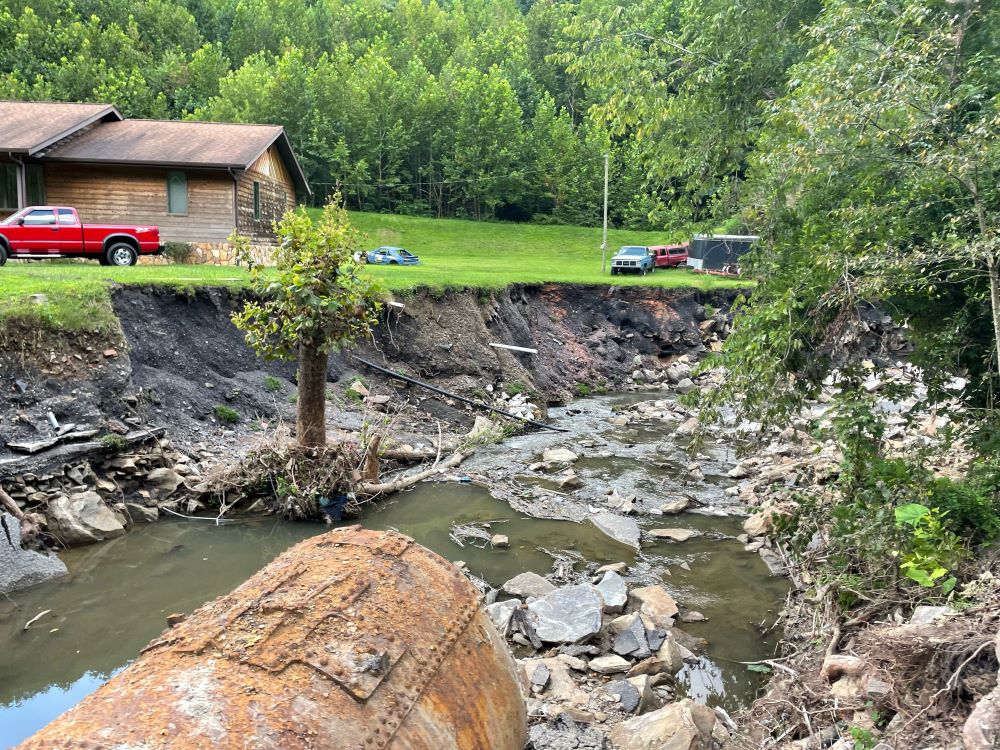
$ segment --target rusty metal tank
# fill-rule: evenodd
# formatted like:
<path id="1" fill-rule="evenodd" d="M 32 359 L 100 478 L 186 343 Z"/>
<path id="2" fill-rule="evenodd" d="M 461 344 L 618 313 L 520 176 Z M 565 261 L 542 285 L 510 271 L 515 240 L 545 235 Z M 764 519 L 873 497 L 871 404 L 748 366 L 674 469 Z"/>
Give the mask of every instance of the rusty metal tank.
<path id="1" fill-rule="evenodd" d="M 207 604 L 147 646 L 138 660 L 85 700 L 17 747 L 21 750 L 236 750 L 523 750 L 526 731 L 525 709 L 512 658 L 479 604 L 479 593 L 452 564 L 400 534 L 368 531 L 353 527 L 335 530 L 298 544 L 228 595 Z"/>

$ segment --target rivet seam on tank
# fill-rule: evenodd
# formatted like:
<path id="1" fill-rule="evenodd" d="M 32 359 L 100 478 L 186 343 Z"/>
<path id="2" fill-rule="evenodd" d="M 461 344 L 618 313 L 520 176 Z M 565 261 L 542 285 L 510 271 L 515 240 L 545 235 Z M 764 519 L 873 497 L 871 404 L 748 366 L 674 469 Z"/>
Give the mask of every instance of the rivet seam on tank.
<path id="1" fill-rule="evenodd" d="M 478 610 L 479 593 L 462 573 L 455 568 L 457 575 L 466 585 L 470 598 L 457 610 L 440 643 L 428 647 L 412 649 L 407 656 L 417 664 L 417 683 L 410 684 L 393 711 L 387 713 L 354 750 L 383 750 L 389 746 L 406 717 L 421 697 L 445 659 L 453 650 L 457 641 L 472 622 Z M 413 551 L 437 563 L 440 557 L 422 547 L 414 547 Z"/>

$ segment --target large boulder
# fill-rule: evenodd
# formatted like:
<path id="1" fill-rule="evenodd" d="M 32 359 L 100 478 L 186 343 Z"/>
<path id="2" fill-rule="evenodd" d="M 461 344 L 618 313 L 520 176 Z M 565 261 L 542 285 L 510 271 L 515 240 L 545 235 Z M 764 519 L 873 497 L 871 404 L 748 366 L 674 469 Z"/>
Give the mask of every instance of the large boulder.
<path id="1" fill-rule="evenodd" d="M 574 643 L 584 641 L 600 631 L 602 625 L 603 599 L 597 588 L 588 584 L 579 584 L 561 588 L 535 601 L 528 605 L 528 619 L 540 640 L 551 643 Z"/>
<path id="2" fill-rule="evenodd" d="M 58 557 L 22 549 L 20 545 L 21 531 L 19 521 L 11 515 L 0 512 L 0 518 L 9 535 L 9 542 L 6 534 L 0 534 L 0 593 L 7 593 L 30 586 L 67 574 L 67 567 Z"/>
<path id="3" fill-rule="evenodd" d="M 68 496 L 62 495 L 49 502 L 47 513 L 49 520 L 49 528 L 59 541 L 69 546 L 87 544 L 120 536 L 125 533 L 125 529 L 114 512 L 105 504 L 99 494 L 92 490 Z"/>
<path id="4" fill-rule="evenodd" d="M 183 481 L 183 477 L 172 469 L 166 468 L 158 468 L 152 470 L 145 478 L 145 484 L 147 489 L 150 493 L 150 498 L 157 502 L 161 502 L 173 494 Z"/>
<path id="5" fill-rule="evenodd" d="M 601 513 L 591 517 L 593 524 L 604 533 L 619 542 L 637 549 L 640 543 L 641 531 L 637 523 L 632 519 L 612 513 Z"/>
<path id="6" fill-rule="evenodd" d="M 713 709 L 688 699 L 684 699 L 647 714 L 630 719 L 615 726 L 608 735 L 617 750 L 708 750 L 711 746 L 711 738 L 717 720 Z"/>

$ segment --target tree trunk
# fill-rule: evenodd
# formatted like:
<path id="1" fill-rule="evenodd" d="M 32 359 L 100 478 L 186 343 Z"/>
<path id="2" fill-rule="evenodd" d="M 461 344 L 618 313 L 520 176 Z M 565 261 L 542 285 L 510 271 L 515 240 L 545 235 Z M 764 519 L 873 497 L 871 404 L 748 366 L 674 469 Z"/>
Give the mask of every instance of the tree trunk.
<path id="1" fill-rule="evenodd" d="M 991 251 L 987 263 L 990 283 L 991 301 L 991 309 L 996 349 L 994 353 L 997 371 L 1000 375 L 1000 267 L 996 258 Z"/>
<path id="2" fill-rule="evenodd" d="M 297 421 L 296 435 L 299 444 L 303 446 L 322 446 L 326 444 L 325 405 L 328 355 L 319 351 L 317 347 L 301 344 L 299 352 Z"/>

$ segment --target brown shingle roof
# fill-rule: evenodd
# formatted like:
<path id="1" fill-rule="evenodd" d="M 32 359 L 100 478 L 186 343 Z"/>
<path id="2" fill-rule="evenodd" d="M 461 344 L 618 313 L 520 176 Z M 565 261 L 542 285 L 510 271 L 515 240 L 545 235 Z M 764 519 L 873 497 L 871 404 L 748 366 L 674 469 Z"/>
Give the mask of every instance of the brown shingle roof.
<path id="1" fill-rule="evenodd" d="M 245 169 L 255 162 L 271 145 L 276 145 L 300 189 L 309 193 L 309 187 L 282 127 L 277 125 L 261 125 L 181 121 L 123 120 L 105 124 L 54 147 L 43 155 L 47 160 L 119 164 L 170 166 L 184 168 L 226 168 Z"/>
<path id="2" fill-rule="evenodd" d="M 32 154 L 103 118 L 121 120 L 121 115 L 113 106 L 104 104 L 87 104 L 44 102 L 22 102 L 0 101 L 0 152 Z"/>

